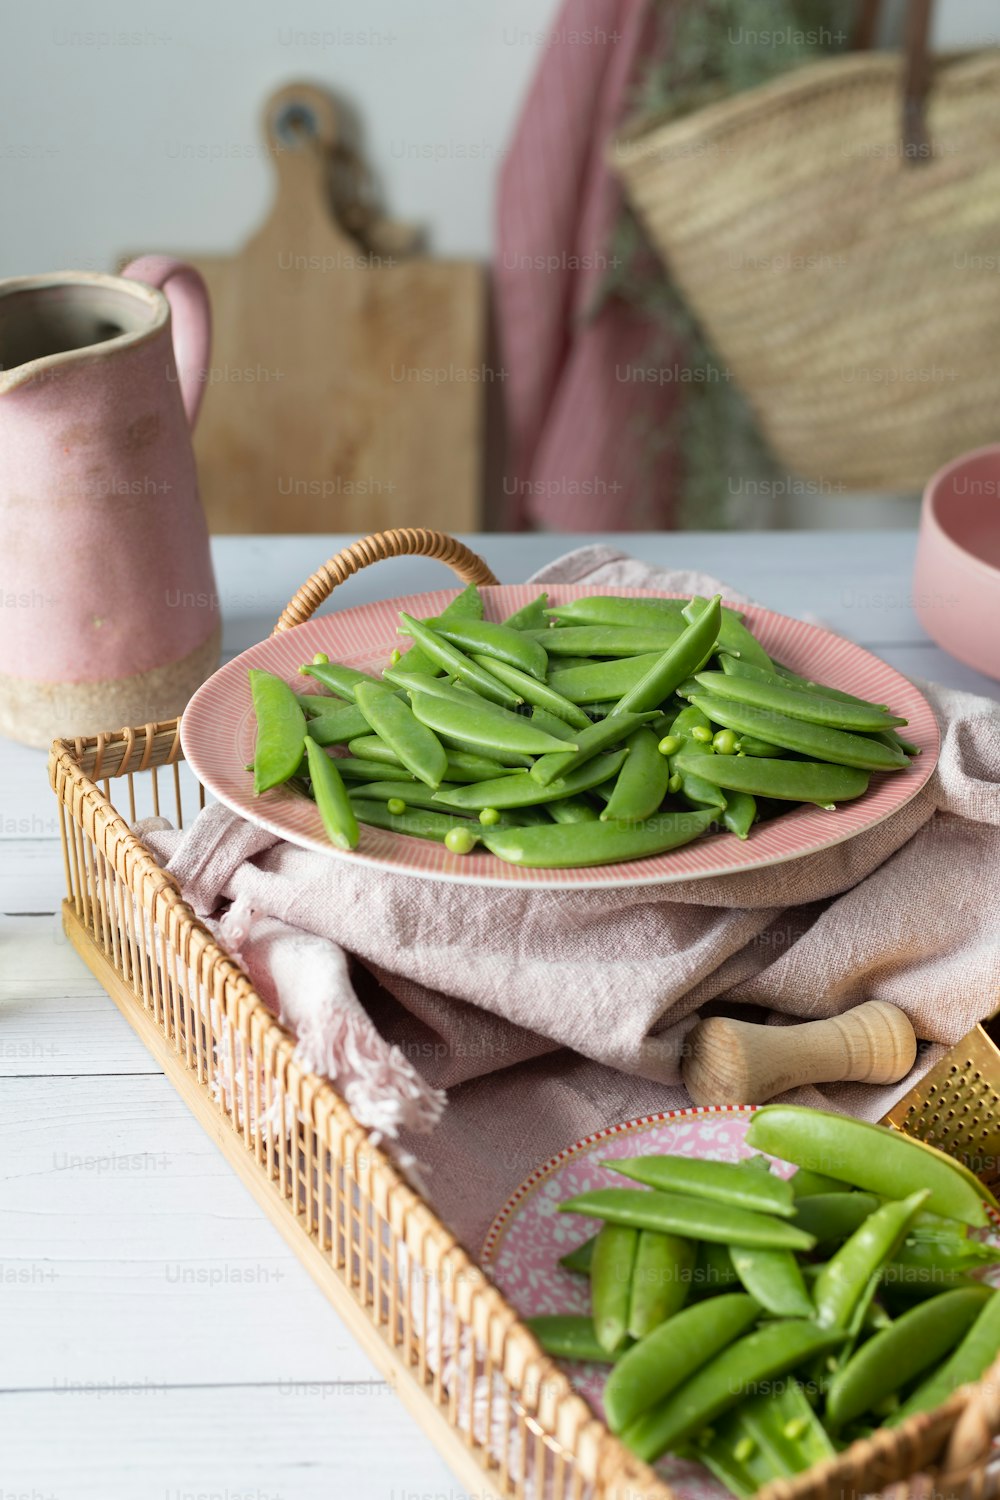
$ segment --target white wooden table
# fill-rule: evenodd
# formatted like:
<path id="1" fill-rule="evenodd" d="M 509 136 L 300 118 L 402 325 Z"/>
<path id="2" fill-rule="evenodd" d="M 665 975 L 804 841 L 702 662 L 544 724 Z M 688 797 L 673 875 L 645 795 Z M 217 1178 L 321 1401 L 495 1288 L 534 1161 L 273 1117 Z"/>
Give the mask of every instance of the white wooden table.
<path id="1" fill-rule="evenodd" d="M 44 754 L 0 741 L 0 1306 L 0 1500 L 22 1494 L 38 1500 L 182 1500 L 190 1494 L 220 1500 L 463 1500 L 464 1495 L 424 1435 L 395 1399 L 61 935 L 62 868 L 53 796 L 47 788 Z M 679 534 L 603 538 L 658 564 L 704 568 L 789 615 L 812 611 L 906 672 L 998 697 L 1000 686 L 949 659 L 925 638 L 908 603 L 915 537 L 903 532 Z M 228 656 L 267 635 L 280 609 L 309 571 L 351 538 L 224 538 L 214 545 Z M 520 581 L 545 562 L 592 537 L 470 537 L 503 581 Z M 346 603 L 441 586 L 441 565 L 411 559 L 382 564 L 352 580 L 341 593 Z"/>

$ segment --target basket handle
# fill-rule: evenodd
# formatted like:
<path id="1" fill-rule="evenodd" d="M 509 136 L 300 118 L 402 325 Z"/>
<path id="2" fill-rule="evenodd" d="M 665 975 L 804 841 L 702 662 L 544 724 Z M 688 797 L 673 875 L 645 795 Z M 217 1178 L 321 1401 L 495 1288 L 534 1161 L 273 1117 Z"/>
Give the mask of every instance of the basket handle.
<path id="1" fill-rule="evenodd" d="M 376 562 L 392 557 L 412 555 L 426 556 L 448 564 L 463 583 L 496 584 L 498 580 L 485 562 L 474 552 L 457 539 L 445 533 L 427 529 L 401 528 L 373 534 L 353 543 L 316 570 L 298 590 L 283 610 L 272 632 L 276 634 L 307 621 L 336 588 L 354 574 Z"/>
<path id="2" fill-rule="evenodd" d="M 901 137 L 904 148 L 903 164 L 912 166 L 927 162 L 931 156 L 926 121 L 926 107 L 931 75 L 929 40 L 933 0 L 908 0 L 905 16 L 904 55 L 901 125 Z M 874 44 L 878 15 L 883 8 L 881 0 L 863 0 L 858 15 L 853 42 L 854 50 L 870 50 Z"/>
<path id="3" fill-rule="evenodd" d="M 1000 1431 L 1000 1358 L 998 1358 L 969 1392 L 969 1397 L 952 1430 L 944 1461 L 943 1472 L 950 1476 L 962 1476 L 986 1463 L 991 1453 L 994 1440 Z"/>

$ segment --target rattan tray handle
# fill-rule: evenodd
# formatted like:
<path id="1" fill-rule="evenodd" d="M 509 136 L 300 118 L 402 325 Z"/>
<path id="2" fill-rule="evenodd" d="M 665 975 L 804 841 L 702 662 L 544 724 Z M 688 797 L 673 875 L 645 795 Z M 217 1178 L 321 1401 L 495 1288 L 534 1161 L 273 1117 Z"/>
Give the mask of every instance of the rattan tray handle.
<path id="1" fill-rule="evenodd" d="M 308 620 L 337 587 L 362 569 L 386 558 L 408 555 L 422 555 L 448 564 L 463 583 L 496 584 L 498 580 L 484 561 L 468 547 L 450 535 L 433 530 L 402 528 L 372 534 L 350 545 L 315 571 L 298 590 L 282 612 L 272 634 L 289 629 Z"/>

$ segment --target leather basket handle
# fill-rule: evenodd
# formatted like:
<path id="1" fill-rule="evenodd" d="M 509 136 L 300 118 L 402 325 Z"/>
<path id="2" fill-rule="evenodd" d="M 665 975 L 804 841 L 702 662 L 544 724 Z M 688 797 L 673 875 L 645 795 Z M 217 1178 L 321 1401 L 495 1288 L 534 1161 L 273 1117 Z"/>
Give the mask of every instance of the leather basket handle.
<path id="1" fill-rule="evenodd" d="M 496 584 L 498 580 L 484 561 L 456 538 L 433 530 L 401 528 L 370 535 L 350 545 L 314 572 L 299 589 L 282 612 L 272 632 L 276 634 L 305 622 L 339 585 L 356 572 L 376 562 L 395 556 L 421 555 L 444 562 L 452 568 L 462 583 Z"/>

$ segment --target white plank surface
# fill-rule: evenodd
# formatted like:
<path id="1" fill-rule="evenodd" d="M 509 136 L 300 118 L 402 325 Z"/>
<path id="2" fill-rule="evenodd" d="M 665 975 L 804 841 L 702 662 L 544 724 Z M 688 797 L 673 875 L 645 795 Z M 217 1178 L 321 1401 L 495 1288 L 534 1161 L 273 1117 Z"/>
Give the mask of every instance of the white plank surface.
<path id="1" fill-rule="evenodd" d="M 63 880 L 55 800 L 47 784 L 44 753 L 0 741 L 0 1152 L 0 1270 L 5 1318 L 0 1354 L 3 1493 L 37 1494 L 55 1500 L 132 1500 L 200 1494 L 291 1500 L 396 1500 L 415 1494 L 462 1500 L 464 1493 L 157 1069 L 152 1059 L 64 940 L 57 919 Z M 815 614 L 908 673 L 997 697 L 998 685 L 953 661 L 928 642 L 909 607 L 914 537 L 906 532 L 468 538 L 503 581 L 519 581 L 573 546 L 599 540 L 664 566 L 701 567 L 787 614 Z M 213 544 L 229 656 L 268 633 L 285 602 L 308 574 L 350 538 L 224 538 Z M 397 560 L 360 574 L 337 593 L 343 605 L 442 585 L 444 569 L 424 560 Z"/>

